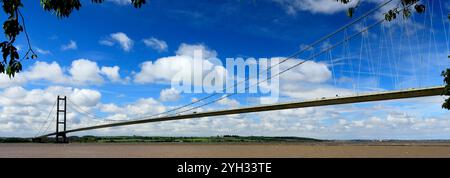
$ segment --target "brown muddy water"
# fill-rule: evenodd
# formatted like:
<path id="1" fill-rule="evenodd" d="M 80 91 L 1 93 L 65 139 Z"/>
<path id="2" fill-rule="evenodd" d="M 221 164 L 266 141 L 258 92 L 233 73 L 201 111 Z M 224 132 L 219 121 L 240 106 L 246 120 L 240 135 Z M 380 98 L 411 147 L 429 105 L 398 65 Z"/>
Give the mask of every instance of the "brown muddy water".
<path id="1" fill-rule="evenodd" d="M 331 143 L 266 143 L 224 144 L 210 143 L 206 144 L 178 143 L 121 144 L 117 143 L 108 144 L 104 143 L 93 143 L 83 144 L 79 143 L 61 144 L 38 144 L 34 143 L 16 144 L 0 144 L 0 157 L 22 157 L 45 158 L 51 157 L 62 158 L 104 158 L 178 158 L 224 158 L 228 157 L 251 158 L 330 158 L 368 158 L 391 157 L 395 158 L 412 157 L 443 157 L 450 158 L 450 142 L 440 143 L 420 143 L 416 142 L 410 143 L 361 143 L 333 142 Z"/>

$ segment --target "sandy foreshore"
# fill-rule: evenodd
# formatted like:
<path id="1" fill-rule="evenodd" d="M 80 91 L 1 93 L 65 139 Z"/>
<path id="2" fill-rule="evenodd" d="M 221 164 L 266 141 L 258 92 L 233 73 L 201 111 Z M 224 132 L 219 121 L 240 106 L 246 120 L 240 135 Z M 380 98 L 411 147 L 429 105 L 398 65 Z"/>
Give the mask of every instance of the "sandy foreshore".
<path id="1" fill-rule="evenodd" d="M 0 157 L 31 157 L 46 158 L 50 157 L 63 158 L 78 158 L 82 157 L 95 158 L 110 157 L 119 158 L 212 158 L 240 157 L 246 158 L 257 158 L 261 157 L 266 158 L 382 158 L 386 157 L 390 158 L 431 157 L 445 157 L 450 158 L 450 143 L 419 143 L 415 142 L 411 143 L 352 143 L 342 142 L 334 143 L 270 143 L 220 144 L 213 143 L 209 144 L 175 143 L 125 144 L 111 143 L 113 144 L 97 143 L 92 143 L 84 144 L 80 143 L 62 144 L 35 144 L 31 143 L 19 144 L 0 144 Z"/>

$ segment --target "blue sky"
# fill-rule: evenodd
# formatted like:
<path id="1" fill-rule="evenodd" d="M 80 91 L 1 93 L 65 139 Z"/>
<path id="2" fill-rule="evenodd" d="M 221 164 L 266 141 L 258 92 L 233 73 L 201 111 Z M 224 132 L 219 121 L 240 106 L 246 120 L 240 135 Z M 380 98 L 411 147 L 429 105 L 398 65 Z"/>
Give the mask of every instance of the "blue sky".
<path id="1" fill-rule="evenodd" d="M 32 44 L 40 57 L 36 60 L 23 60 L 24 71 L 12 80 L 4 76 L 0 78 L 1 95 L 0 136 L 33 136 L 47 120 L 47 115 L 57 95 L 67 95 L 84 110 L 106 119 L 126 120 L 157 113 L 188 103 L 207 94 L 187 94 L 172 90 L 168 79 L 173 71 L 163 66 L 177 66 L 189 56 L 191 50 L 200 49 L 224 62 L 227 57 L 281 58 L 288 56 L 301 48 L 353 20 L 345 15 L 347 7 L 328 0 L 311 1 L 307 0 L 269 0 L 253 1 L 231 0 L 210 1 L 202 0 L 195 1 L 157 0 L 151 1 L 140 9 L 135 9 L 124 0 L 110 0 L 100 5 L 84 0 L 81 10 L 73 12 L 69 18 L 60 19 L 48 12 L 43 11 L 38 1 L 25 1 L 23 12 Z M 448 59 L 450 27 L 445 18 L 450 9 L 450 3 L 442 1 L 424 1 L 428 12 L 405 20 L 401 18 L 374 28 L 361 36 L 297 68 L 280 78 L 281 102 L 351 94 L 442 85 L 440 70 L 450 66 Z M 406 139 L 425 138 L 430 139 L 447 138 L 450 130 L 449 112 L 441 109 L 442 96 L 430 98 L 301 109 L 274 112 L 192 120 L 102 130 L 79 134 L 130 135 L 214 135 L 227 134 L 250 135 L 287 135 L 339 139 L 370 138 L 401 138 Z M 377 11 L 364 20 L 284 65 L 280 68 L 286 68 L 357 32 L 380 19 L 381 11 Z M 204 109 L 219 109 L 258 104 L 259 94 L 241 94 Z M 92 119 L 71 111 L 69 118 L 72 127 L 92 125 Z M 355 16 L 359 16 L 382 1 L 372 0 L 363 0 Z M 23 34 L 16 43 L 23 52 L 27 47 Z M 381 10 L 395 7 L 396 3 L 392 3 Z"/>

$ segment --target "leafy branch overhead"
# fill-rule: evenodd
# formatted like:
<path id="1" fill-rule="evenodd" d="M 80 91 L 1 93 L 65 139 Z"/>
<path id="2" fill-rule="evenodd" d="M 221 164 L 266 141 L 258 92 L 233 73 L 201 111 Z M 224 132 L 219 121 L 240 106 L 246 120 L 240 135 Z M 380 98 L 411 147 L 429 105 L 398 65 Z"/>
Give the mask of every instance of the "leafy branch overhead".
<path id="1" fill-rule="evenodd" d="M 384 15 L 386 21 L 391 21 L 397 18 L 400 14 L 405 18 L 406 18 L 410 17 L 411 13 L 411 6 L 414 5 L 414 8 L 417 13 L 424 13 L 426 9 L 424 4 L 418 4 L 419 0 L 401 0 L 401 8 L 397 7 L 386 12 Z M 353 7 L 348 8 L 347 13 L 348 17 L 352 17 L 359 5 L 359 0 L 358 3 Z M 335 0 L 337 1 L 347 5 L 349 3 L 353 0 Z"/>
<path id="2" fill-rule="evenodd" d="M 444 77 L 444 82 L 446 85 L 444 90 L 442 94 L 442 95 L 446 96 L 450 96 L 450 69 L 445 69 L 447 70 L 443 71 L 441 75 Z M 442 107 L 446 109 L 449 109 L 450 111 L 450 98 L 447 98 L 443 104 Z"/>
<path id="3" fill-rule="evenodd" d="M 17 35 L 21 33 L 25 29 L 19 22 L 19 16 L 21 15 L 19 9 L 20 7 L 24 7 L 20 0 L 2 0 L 3 11 L 7 14 L 8 18 L 3 24 L 4 33 L 5 33 L 7 40 L 0 43 L 2 54 L 2 59 L 0 63 L 0 73 L 5 73 L 9 75 L 10 77 L 21 70 L 22 70 L 22 66 L 19 60 L 19 55 L 17 49 L 14 45 Z"/>
<path id="4" fill-rule="evenodd" d="M 3 26 L 4 33 L 6 37 L 6 40 L 0 43 L 0 46 L 2 54 L 2 59 L 0 62 L 0 75 L 6 73 L 9 77 L 13 77 L 22 70 L 22 66 L 20 57 L 17 49 L 14 44 L 18 35 L 24 31 L 28 47 L 25 54 L 21 59 L 27 59 L 31 58 L 34 59 L 38 57 L 32 48 L 28 34 L 26 29 L 25 20 L 20 10 L 23 7 L 22 0 L 0 0 L 3 10 L 8 18 L 4 21 Z M 48 11 L 56 14 L 56 16 L 60 18 L 69 17 L 71 13 L 75 10 L 79 10 L 82 5 L 80 0 L 40 0 L 42 6 L 45 11 Z M 139 8 L 146 3 L 146 0 L 131 0 L 132 5 L 136 8 Z M 91 2 L 96 4 L 103 3 L 105 0 L 91 0 Z"/>
<path id="5" fill-rule="evenodd" d="M 44 9 L 44 10 L 53 12 L 59 17 L 67 17 L 71 14 L 73 10 L 78 10 L 80 9 L 82 5 L 80 1 L 81 0 L 41 0 L 41 3 Z M 131 0 L 131 4 L 136 8 L 139 8 L 146 3 L 146 0 Z M 91 0 L 92 3 L 102 3 L 105 1 L 103 0 Z"/>
<path id="6" fill-rule="evenodd" d="M 442 95 L 446 96 L 450 96 L 450 69 L 448 68 L 444 71 L 443 71 L 441 75 L 444 77 L 444 82 L 446 85 L 444 90 L 442 94 Z M 442 106 L 443 108 L 448 109 L 450 110 L 450 97 L 446 99 Z M 448 15 L 448 19 L 450 20 L 450 12 Z M 448 57 L 450 60 L 450 55 Z"/>

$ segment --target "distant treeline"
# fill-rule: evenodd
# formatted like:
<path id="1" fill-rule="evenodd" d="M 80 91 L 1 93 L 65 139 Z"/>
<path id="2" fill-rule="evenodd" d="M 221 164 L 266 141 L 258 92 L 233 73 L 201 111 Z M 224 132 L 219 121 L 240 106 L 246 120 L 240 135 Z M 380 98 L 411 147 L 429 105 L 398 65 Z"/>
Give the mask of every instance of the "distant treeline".
<path id="1" fill-rule="evenodd" d="M 32 142 L 32 139 L 31 138 L 27 138 L 11 137 L 0 137 L 0 143 L 27 143 Z"/>
<path id="2" fill-rule="evenodd" d="M 222 136 L 206 137 L 173 137 L 151 136 L 107 136 L 103 137 L 95 136 L 70 137 L 70 142 L 92 142 L 115 143 L 113 142 L 122 143 L 127 143 L 140 142 L 138 143 L 147 142 L 202 142 L 206 143 L 211 142 L 211 143 L 226 142 L 302 142 L 321 141 L 319 140 L 310 138 L 294 137 L 275 137 L 253 136 L 247 136 L 227 135 Z"/>
<path id="3" fill-rule="evenodd" d="M 322 140 L 309 138 L 297 137 L 276 137 L 252 136 L 222 135 L 224 136 L 200 137 L 176 137 L 154 136 L 81 136 L 83 137 L 73 136 L 69 137 L 69 141 L 75 143 L 164 143 L 164 142 L 168 143 L 172 142 L 201 143 L 241 142 L 293 142 L 317 142 Z M 32 142 L 32 138 L 0 138 L 0 143 L 23 143 Z M 55 138 L 47 138 L 44 142 L 53 142 Z"/>

